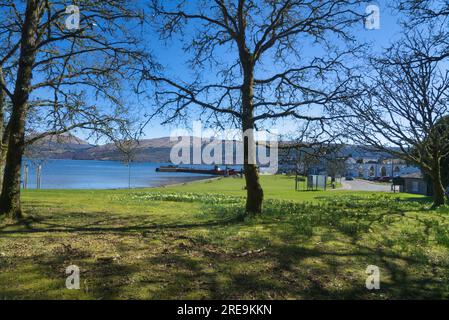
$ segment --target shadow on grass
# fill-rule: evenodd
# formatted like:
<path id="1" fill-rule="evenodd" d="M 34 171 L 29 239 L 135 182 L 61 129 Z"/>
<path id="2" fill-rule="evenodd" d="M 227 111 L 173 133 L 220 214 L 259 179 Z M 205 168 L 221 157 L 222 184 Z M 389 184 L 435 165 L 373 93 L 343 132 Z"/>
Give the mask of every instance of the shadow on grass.
<path id="1" fill-rule="evenodd" d="M 170 224 L 164 224 L 150 225 L 151 221 L 145 221 L 145 219 L 139 219 L 144 221 L 137 224 L 132 224 L 132 219 L 125 220 L 128 225 L 121 227 L 116 227 L 110 226 L 100 227 L 96 226 L 104 222 L 109 224 L 123 222 L 124 218 L 109 218 L 85 224 L 74 226 L 63 224 L 52 223 L 42 218 L 30 218 L 23 221 L 1 227 L 0 228 L 0 235 L 28 234 L 37 233 L 45 233 L 49 232 L 56 233 L 102 233 L 106 232 L 123 234 L 166 229 L 187 229 L 207 227 L 225 226 L 236 223 L 240 223 L 244 220 L 240 215 L 233 218 L 219 221 L 213 221 L 201 223 L 190 223 L 184 224 L 180 223 Z M 86 218 L 86 213 L 81 213 L 73 212 L 68 215 L 75 215 L 79 214 Z M 24 229 L 4 230 L 13 227 L 19 227 L 24 226 Z M 35 226 L 35 224 L 39 224 L 41 226 Z"/>
<path id="2" fill-rule="evenodd" d="M 417 277 L 410 272 L 410 264 L 416 268 L 428 267 L 425 263 L 409 258 L 389 253 L 374 252 L 369 248 L 359 248 L 363 252 L 351 253 L 343 253 L 292 246 L 273 246 L 264 255 L 238 258 L 227 255 L 220 255 L 212 259 L 179 253 L 172 253 L 149 259 L 147 263 L 159 270 L 166 270 L 158 279 L 162 285 L 149 291 L 149 297 L 159 299 L 180 299 L 186 297 L 196 299 L 376 299 L 399 298 L 422 299 L 433 298 L 442 299 L 448 297 L 447 284 L 440 274 L 430 272 L 427 276 Z M 381 268 L 383 280 L 381 291 L 371 292 L 365 288 L 366 276 L 363 271 L 374 262 Z M 314 267 L 304 262 L 312 260 L 320 260 L 320 265 Z M 357 261 L 354 265 L 349 265 L 345 259 Z"/>
<path id="3" fill-rule="evenodd" d="M 0 299 L 7 299 L 34 300 L 49 299 L 90 299 L 103 300 L 118 299 L 123 293 L 123 289 L 132 283 L 130 276 L 139 270 L 133 265 L 127 265 L 118 263 L 112 260 L 97 260 L 91 256 L 88 250 L 60 250 L 54 254 L 42 254 L 31 257 L 14 257 L 14 270 L 7 266 L 0 266 L 2 273 L 0 277 L 8 286 L 0 286 Z M 72 265 L 80 266 L 81 270 L 80 276 L 81 282 L 80 290 L 66 290 L 66 268 Z M 24 291 L 23 286 L 29 289 Z"/>
<path id="4" fill-rule="evenodd" d="M 0 229 L 0 236 L 41 233 L 68 233 L 67 241 L 77 234 L 94 238 L 98 234 L 110 233 L 129 238 L 114 245 L 114 250 L 128 258 L 121 260 L 100 260 L 92 256 L 89 245 L 76 249 L 64 246 L 62 251 L 15 259 L 13 264 L 18 266 L 38 263 L 44 276 L 57 281 L 62 276 L 62 267 L 72 263 L 82 265 L 85 271 L 83 275 L 87 280 L 84 294 L 89 298 L 100 299 L 326 299 L 448 298 L 449 294 L 449 271 L 448 251 L 444 244 L 448 221 L 425 209 L 426 202 L 405 201 L 379 196 L 328 198 L 320 204 L 297 203 L 284 201 L 266 201 L 264 216 L 248 218 L 242 221 L 240 207 L 223 203 L 204 205 L 202 215 L 195 216 L 193 223 L 156 223 L 151 217 L 114 215 L 97 212 L 86 213 L 68 212 L 61 215 L 37 216 L 25 226 L 7 226 Z M 365 287 L 367 265 L 377 265 L 381 270 L 381 291 L 369 292 Z M 142 260 L 134 256 L 137 249 L 150 252 Z M 21 294 L 12 287 L 10 294 Z M 0 266 L 3 271 L 14 266 Z M 151 233 L 149 238 L 145 237 L 146 232 Z"/>
<path id="5" fill-rule="evenodd" d="M 215 299 L 240 298 L 259 299 L 285 298 L 326 299 L 367 299 L 408 298 L 412 299 L 445 298 L 449 295 L 448 259 L 439 260 L 427 255 L 427 250 L 433 250 L 434 223 L 417 214 L 408 215 L 411 211 L 424 209 L 416 206 L 416 202 L 388 201 L 382 199 L 370 205 L 371 198 L 352 198 L 320 205 L 268 203 L 265 217 L 247 220 L 246 226 L 264 226 L 268 231 L 268 237 L 263 237 L 254 232 L 250 237 L 238 240 L 245 246 L 252 248 L 268 244 L 268 248 L 262 253 L 238 258 L 229 254 L 219 254 L 210 259 L 188 263 L 189 256 L 168 255 L 163 258 L 151 259 L 150 264 L 171 264 L 170 280 L 174 277 L 173 283 L 185 283 L 181 296 L 188 295 L 192 287 L 190 281 L 199 281 L 202 291 L 208 292 L 207 297 Z M 382 273 L 382 291 L 369 292 L 365 286 L 366 275 L 365 271 L 368 265 L 378 265 Z M 323 227 L 337 236 L 332 239 L 316 242 L 316 235 L 323 235 Z M 168 285 L 159 295 L 165 298 L 176 289 Z M 209 273 L 203 269 L 208 265 L 215 266 L 215 270 Z M 235 237 L 232 231 L 229 236 Z"/>

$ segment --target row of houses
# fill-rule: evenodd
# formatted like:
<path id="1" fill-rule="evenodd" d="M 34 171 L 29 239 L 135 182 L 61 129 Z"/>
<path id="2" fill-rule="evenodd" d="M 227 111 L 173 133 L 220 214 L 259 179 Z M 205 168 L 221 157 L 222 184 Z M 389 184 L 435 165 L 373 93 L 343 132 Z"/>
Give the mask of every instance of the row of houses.
<path id="1" fill-rule="evenodd" d="M 394 178 L 406 175 L 419 173 L 421 172 L 419 168 L 415 166 L 412 166 L 401 160 L 397 159 L 388 159 L 384 160 L 380 159 L 359 159 L 349 158 L 345 160 L 346 170 L 346 175 L 355 178 L 368 179 L 388 177 Z"/>
<path id="2" fill-rule="evenodd" d="M 347 175 L 356 178 L 360 178 L 367 179 L 388 177 L 393 178 L 393 183 L 395 187 L 399 187 L 399 191 L 404 193 L 417 194 L 431 196 L 433 191 L 429 182 L 424 177 L 419 167 L 409 165 L 404 161 L 397 159 L 378 160 L 370 159 L 361 159 L 357 160 L 352 158 L 346 159 L 347 171 Z"/>
<path id="3" fill-rule="evenodd" d="M 284 161 L 280 168 L 280 172 L 288 172 L 297 171 L 307 175 L 321 175 L 342 176 L 370 180 L 387 177 L 392 178 L 394 183 L 399 190 L 406 193 L 426 195 L 432 195 L 432 188 L 423 176 L 419 167 L 414 166 L 407 164 L 404 160 L 396 159 L 341 157 L 330 160 L 324 157 L 315 160 L 308 165 L 305 161 L 300 162 L 296 162 L 291 159 Z"/>
<path id="4" fill-rule="evenodd" d="M 344 176 L 348 176 L 353 178 L 368 179 L 387 177 L 397 177 L 421 172 L 419 168 L 415 166 L 412 166 L 401 160 L 397 159 L 381 159 L 365 158 L 341 157 L 329 160 L 326 156 L 307 163 L 306 161 L 301 161 L 295 162 L 294 160 L 282 161 L 279 168 L 281 172 L 286 172 L 299 171 L 303 174 L 323 174 Z"/>

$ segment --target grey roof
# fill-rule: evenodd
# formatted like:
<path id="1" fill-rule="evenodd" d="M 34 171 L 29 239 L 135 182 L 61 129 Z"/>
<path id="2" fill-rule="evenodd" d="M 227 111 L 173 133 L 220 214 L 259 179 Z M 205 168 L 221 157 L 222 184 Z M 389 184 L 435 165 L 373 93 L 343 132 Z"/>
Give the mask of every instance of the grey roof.
<path id="1" fill-rule="evenodd" d="M 401 178 L 418 179 L 422 179 L 424 178 L 422 173 L 420 172 L 415 172 L 417 173 L 406 174 L 401 176 Z"/>

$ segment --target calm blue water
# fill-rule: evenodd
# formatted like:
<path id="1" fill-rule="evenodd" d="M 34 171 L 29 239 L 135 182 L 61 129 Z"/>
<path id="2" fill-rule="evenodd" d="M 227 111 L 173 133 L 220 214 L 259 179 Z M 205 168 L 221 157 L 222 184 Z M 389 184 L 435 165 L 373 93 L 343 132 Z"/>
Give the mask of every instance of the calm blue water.
<path id="1" fill-rule="evenodd" d="M 42 164 L 42 168 L 41 189 L 115 189 L 128 188 L 129 184 L 127 165 L 121 162 L 107 161 L 83 161 L 61 160 L 45 160 Z M 135 188 L 154 187 L 171 184 L 188 182 L 194 180 L 211 178 L 210 176 L 204 175 L 180 173 L 155 173 L 156 168 L 167 164 L 141 163 L 131 163 L 131 187 Z M 36 188 L 36 167 L 37 161 L 24 160 L 29 167 L 28 182 L 28 188 Z"/>

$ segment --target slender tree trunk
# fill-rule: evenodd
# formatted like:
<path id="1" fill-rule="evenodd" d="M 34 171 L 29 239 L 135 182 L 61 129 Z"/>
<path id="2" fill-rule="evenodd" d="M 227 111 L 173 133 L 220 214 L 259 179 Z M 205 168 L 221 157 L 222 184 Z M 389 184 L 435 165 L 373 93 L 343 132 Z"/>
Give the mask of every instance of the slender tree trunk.
<path id="1" fill-rule="evenodd" d="M 445 204 L 445 192 L 442 181 L 441 170 L 441 164 L 440 157 L 435 157 L 433 162 L 434 162 L 431 175 L 433 186 L 433 193 L 434 191 L 433 199 L 434 201 L 433 206 L 435 207 L 439 207 Z"/>
<path id="2" fill-rule="evenodd" d="M 22 29 L 21 48 L 16 82 L 12 102 L 12 111 L 9 126 L 9 136 L 2 192 L 0 198 L 0 214 L 5 214 L 9 217 L 15 219 L 20 219 L 22 215 L 22 211 L 20 199 L 20 188 L 22 157 L 25 149 L 25 125 L 31 88 L 32 72 L 36 57 L 35 47 L 36 43 L 37 30 L 41 15 L 40 10 L 41 5 L 39 0 L 28 0 L 27 5 L 24 24 Z"/>
<path id="3" fill-rule="evenodd" d="M 243 117 L 242 121 L 244 134 L 246 137 L 244 140 L 244 165 L 247 193 L 246 212 L 249 214 L 257 215 L 262 213 L 262 207 L 264 195 L 262 187 L 260 183 L 258 168 L 256 161 L 257 146 L 254 137 L 254 131 L 255 127 L 254 120 L 254 108 L 253 104 L 254 90 L 254 70 L 252 62 L 249 58 L 244 65 L 244 83 L 242 87 L 242 99 Z"/>

